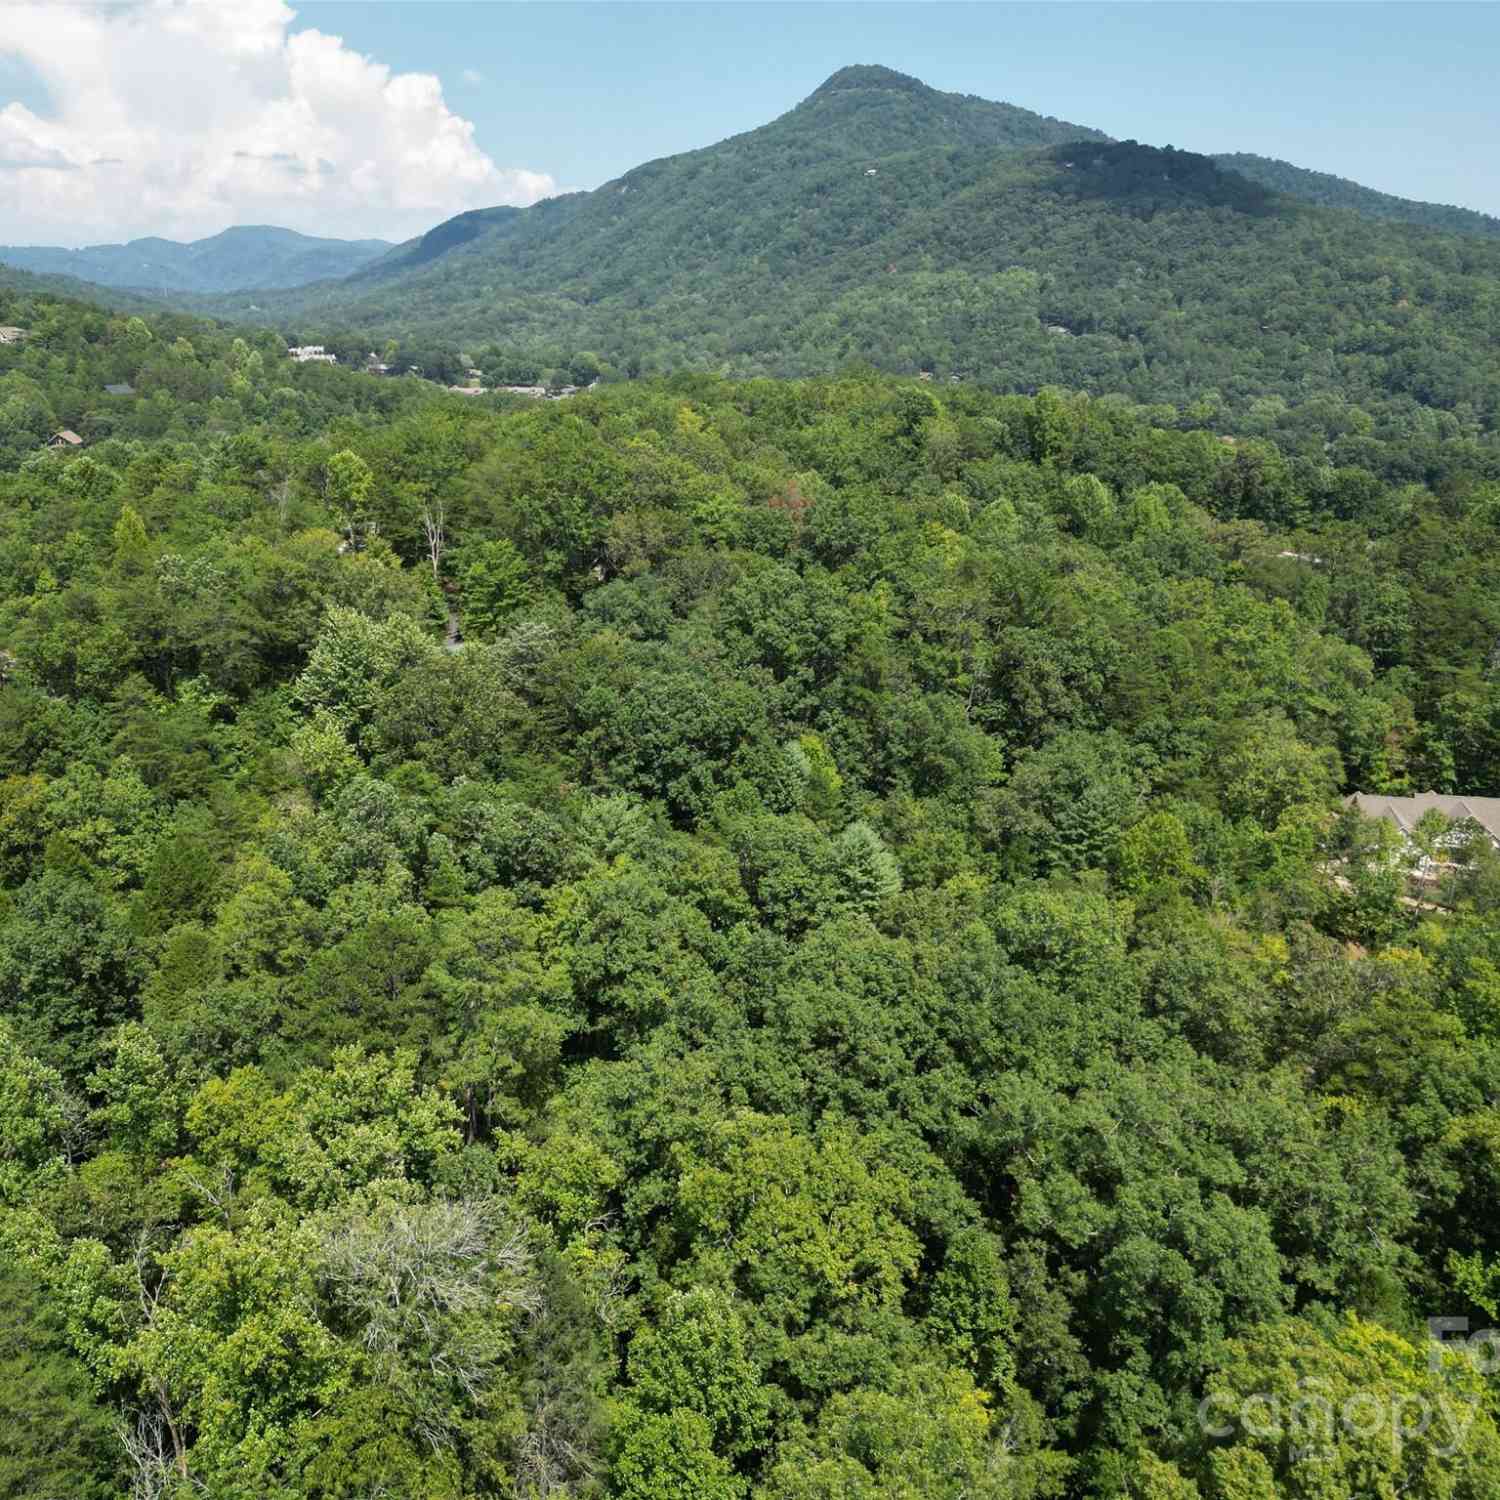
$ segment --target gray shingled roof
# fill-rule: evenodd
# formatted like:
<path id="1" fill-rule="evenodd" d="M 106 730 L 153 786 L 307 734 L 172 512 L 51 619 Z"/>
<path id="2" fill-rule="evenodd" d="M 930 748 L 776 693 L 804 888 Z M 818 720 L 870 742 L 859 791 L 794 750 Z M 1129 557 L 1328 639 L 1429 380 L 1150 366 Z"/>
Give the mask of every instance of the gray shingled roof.
<path id="1" fill-rule="evenodd" d="M 1493 838 L 1500 842 L 1500 798 L 1451 795 L 1428 792 L 1405 797 L 1389 796 L 1383 794 L 1355 793 L 1347 801 L 1367 817 L 1385 818 L 1395 822 L 1403 833 L 1409 833 L 1426 812 L 1437 810 L 1453 821 L 1472 819 Z"/>

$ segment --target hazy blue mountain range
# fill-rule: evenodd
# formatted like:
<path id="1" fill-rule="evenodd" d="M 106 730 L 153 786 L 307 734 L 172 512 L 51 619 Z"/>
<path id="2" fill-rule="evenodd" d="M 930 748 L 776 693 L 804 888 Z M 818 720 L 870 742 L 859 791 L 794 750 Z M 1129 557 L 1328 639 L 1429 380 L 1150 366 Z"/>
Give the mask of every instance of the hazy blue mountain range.
<path id="1" fill-rule="evenodd" d="M 383 240 L 351 241 L 314 237 L 271 226 L 235 226 L 209 238 L 185 243 L 151 236 L 126 243 L 88 246 L 77 250 L 42 246 L 0 247 L 0 262 L 32 272 L 70 276 L 106 287 L 166 293 L 218 293 L 252 289 L 300 286 L 313 281 L 345 277 L 392 248 Z"/>

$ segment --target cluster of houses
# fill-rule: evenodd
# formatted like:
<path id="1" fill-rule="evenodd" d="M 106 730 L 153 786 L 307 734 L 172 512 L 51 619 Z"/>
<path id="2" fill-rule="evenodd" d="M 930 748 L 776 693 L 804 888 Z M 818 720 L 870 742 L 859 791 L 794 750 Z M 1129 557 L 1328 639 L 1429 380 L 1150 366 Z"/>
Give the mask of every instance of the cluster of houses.
<path id="1" fill-rule="evenodd" d="M 484 385 L 482 371 L 476 368 L 466 370 L 467 383 L 447 386 L 450 393 L 466 396 L 474 396 L 490 393 L 506 394 L 540 400 L 565 398 L 577 394 L 581 387 L 574 385 L 551 388 L 542 384 L 530 384 L 520 385 L 504 384 L 488 387 Z M 589 388 L 598 383 L 594 381 Z"/>
<path id="2" fill-rule="evenodd" d="M 481 369 L 471 367 L 465 370 L 465 383 L 448 385 L 446 389 L 451 393 L 471 397 L 491 393 L 515 395 L 539 400 L 564 398 L 577 394 L 581 387 L 569 385 L 554 389 L 542 384 L 485 386 Z M 315 363 L 338 364 L 337 356 L 331 353 L 322 345 L 289 346 L 287 351 L 289 358 L 298 363 Z M 366 374 L 385 376 L 393 374 L 393 366 L 380 360 L 375 351 L 370 351 L 361 367 Z"/>
<path id="3" fill-rule="evenodd" d="M 576 395 L 581 388 L 575 385 L 568 385 L 553 389 L 543 385 L 501 385 L 490 387 L 478 385 L 447 387 L 451 392 L 464 395 L 477 395 L 487 393 L 509 394 L 534 399 L 560 399 Z"/>
<path id="4" fill-rule="evenodd" d="M 73 430 L 65 428 L 57 431 L 42 445 L 48 449 L 68 450 L 82 448 L 86 440 Z M 102 388 L 106 394 L 117 397 L 126 398 L 135 396 L 135 388 L 127 382 L 108 383 Z"/>
<path id="5" fill-rule="evenodd" d="M 480 395 L 486 393 L 487 388 L 483 385 L 483 373 L 479 368 L 466 368 L 466 383 L 450 385 L 446 388 L 452 393 L 468 396 Z"/>
<path id="6" fill-rule="evenodd" d="M 555 390 L 543 385 L 504 385 L 488 387 L 483 384 L 482 370 L 470 367 L 466 372 L 468 384 L 447 386 L 450 392 L 466 396 L 475 396 L 495 392 L 539 399 L 559 399 L 577 394 L 580 388 L 572 384 Z M 298 363 L 338 364 L 337 357 L 322 345 L 289 346 L 288 357 Z M 77 449 L 84 446 L 85 440 L 71 429 L 59 429 L 43 445 L 49 449 Z M 366 373 L 382 376 L 392 374 L 392 366 L 381 361 L 372 350 L 362 367 Z M 0 344 L 17 344 L 27 337 L 27 330 L 0 325 Z M 105 384 L 103 390 L 107 395 L 123 398 L 135 396 L 135 388 L 127 382 Z"/>

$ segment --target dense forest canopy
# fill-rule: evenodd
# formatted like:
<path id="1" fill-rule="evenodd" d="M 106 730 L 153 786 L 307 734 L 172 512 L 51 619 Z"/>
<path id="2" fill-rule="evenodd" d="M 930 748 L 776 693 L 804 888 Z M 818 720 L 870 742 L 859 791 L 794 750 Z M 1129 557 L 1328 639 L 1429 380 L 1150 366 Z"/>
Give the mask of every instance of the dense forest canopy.
<path id="1" fill-rule="evenodd" d="M 1345 810 L 1348 791 L 1500 793 L 1500 477 L 1482 420 L 1429 413 L 1404 434 L 1336 394 L 1311 418 L 1269 395 L 1231 432 L 1206 394 L 1178 407 L 1047 387 L 1028 397 L 846 368 L 834 379 L 612 381 L 563 402 L 463 401 L 426 382 L 290 364 L 281 339 L 173 317 L 124 317 L 28 290 L 1 294 L 0 438 L 0 1490 L 32 1497 L 625 1497 L 629 1500 L 1227 1500 L 1492 1497 L 1500 1467 L 1500 1404 L 1485 1343 L 1433 1345 L 1426 1320 L 1499 1318 L 1500 866 L 1486 843 L 1423 827 L 1447 875 L 1415 900 L 1393 831 Z M 1070 194 L 1140 163 L 1109 148 Z M 1202 191 L 1191 160 L 1156 195 Z M 82 446 L 42 447 L 65 424 Z"/>

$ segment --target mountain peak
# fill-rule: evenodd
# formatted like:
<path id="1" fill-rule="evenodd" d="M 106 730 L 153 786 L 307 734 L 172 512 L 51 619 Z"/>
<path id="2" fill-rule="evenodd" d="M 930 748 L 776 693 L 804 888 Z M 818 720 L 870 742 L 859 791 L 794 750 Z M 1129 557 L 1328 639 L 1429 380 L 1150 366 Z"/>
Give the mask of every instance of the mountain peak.
<path id="1" fill-rule="evenodd" d="M 883 89 L 916 94 L 929 94 L 937 92 L 917 78 L 877 64 L 862 64 L 843 67 L 834 73 L 808 97 L 814 99 L 852 90 Z"/>
<path id="2" fill-rule="evenodd" d="M 921 80 L 881 65 L 861 64 L 840 68 L 790 112 L 752 136 L 762 140 L 786 134 L 798 135 L 826 154 L 870 157 L 931 148 L 986 147 L 1021 149 L 1086 139 L 1104 142 L 1109 138 L 1100 132 L 1044 116 L 1018 106 L 936 89 Z"/>

